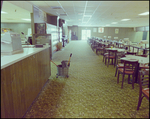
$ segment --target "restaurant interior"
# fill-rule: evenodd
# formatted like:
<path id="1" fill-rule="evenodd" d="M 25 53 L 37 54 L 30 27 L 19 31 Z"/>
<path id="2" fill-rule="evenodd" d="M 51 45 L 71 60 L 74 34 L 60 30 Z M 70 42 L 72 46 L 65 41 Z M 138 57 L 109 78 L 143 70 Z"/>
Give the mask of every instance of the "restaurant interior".
<path id="1" fill-rule="evenodd" d="M 1 118 L 149 118 L 149 1 L 1 1 Z"/>

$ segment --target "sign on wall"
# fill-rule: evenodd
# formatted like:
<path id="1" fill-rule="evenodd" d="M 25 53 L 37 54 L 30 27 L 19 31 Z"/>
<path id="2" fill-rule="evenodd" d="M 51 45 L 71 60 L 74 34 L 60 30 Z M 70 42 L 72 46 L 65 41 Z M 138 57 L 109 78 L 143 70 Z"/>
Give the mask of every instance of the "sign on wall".
<path id="1" fill-rule="evenodd" d="M 119 33 L 119 29 L 115 29 L 115 34 L 118 34 Z"/>
<path id="2" fill-rule="evenodd" d="M 104 33 L 104 28 L 100 27 L 98 29 L 98 33 Z"/>

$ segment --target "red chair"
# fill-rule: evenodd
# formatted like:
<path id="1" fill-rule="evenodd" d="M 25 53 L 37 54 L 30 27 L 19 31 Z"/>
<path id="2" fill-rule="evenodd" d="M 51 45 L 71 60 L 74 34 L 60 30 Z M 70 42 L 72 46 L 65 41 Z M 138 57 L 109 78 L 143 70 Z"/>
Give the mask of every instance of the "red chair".
<path id="1" fill-rule="evenodd" d="M 122 74 L 122 83 L 121 88 L 123 88 L 124 76 L 127 75 L 128 75 L 128 82 L 129 84 L 130 76 L 131 74 L 132 76 L 132 89 L 134 89 L 134 79 L 136 71 L 138 65 L 138 61 L 124 61 L 124 65 L 123 68 L 118 68 L 118 72 L 117 83 L 119 83 L 119 74 Z"/>
<path id="2" fill-rule="evenodd" d="M 124 66 L 125 65 L 121 62 L 124 62 L 119 59 L 126 56 L 123 54 L 118 54 L 116 57 L 116 68 L 115 77 L 116 77 L 118 69 L 119 68 L 123 68 Z"/>
<path id="3" fill-rule="evenodd" d="M 106 62 L 108 58 L 107 68 L 109 66 L 110 58 L 112 61 L 112 65 L 113 63 L 113 59 L 114 61 L 114 66 L 115 68 L 116 60 L 116 56 L 117 50 L 108 50 L 108 55 L 105 56 L 105 64 L 106 66 Z"/>
<path id="4" fill-rule="evenodd" d="M 141 104 L 143 97 L 145 97 L 149 100 L 149 70 L 145 70 L 145 71 L 140 70 L 139 73 L 139 99 L 138 103 L 137 110 L 139 110 L 139 108 L 141 105 Z M 144 86 L 148 86 L 147 88 L 144 88 Z"/>

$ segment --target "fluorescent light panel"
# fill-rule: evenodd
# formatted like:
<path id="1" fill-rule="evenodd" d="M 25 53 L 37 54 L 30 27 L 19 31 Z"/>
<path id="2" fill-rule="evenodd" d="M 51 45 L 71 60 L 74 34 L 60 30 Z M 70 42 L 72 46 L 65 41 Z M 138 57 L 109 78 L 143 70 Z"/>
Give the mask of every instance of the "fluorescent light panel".
<path id="1" fill-rule="evenodd" d="M 7 12 L 1 11 L 2 14 L 9 14 Z"/>
<path id="2" fill-rule="evenodd" d="M 117 22 L 113 22 L 110 24 L 117 24 Z"/>
<path id="3" fill-rule="evenodd" d="M 145 12 L 137 15 L 149 15 L 149 11 L 147 12 Z"/>
<path id="4" fill-rule="evenodd" d="M 31 19 L 23 19 L 21 20 L 31 21 Z"/>
<path id="5" fill-rule="evenodd" d="M 92 17 L 92 15 L 84 15 L 84 17 Z"/>
<path id="6" fill-rule="evenodd" d="M 120 21 L 127 21 L 131 19 L 129 19 L 123 19 Z"/>

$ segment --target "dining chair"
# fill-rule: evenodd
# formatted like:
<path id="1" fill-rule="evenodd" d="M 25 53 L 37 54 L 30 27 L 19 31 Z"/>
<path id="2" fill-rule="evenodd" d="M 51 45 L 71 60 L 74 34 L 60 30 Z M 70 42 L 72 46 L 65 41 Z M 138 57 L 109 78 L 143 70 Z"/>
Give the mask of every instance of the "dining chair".
<path id="1" fill-rule="evenodd" d="M 106 48 L 111 48 L 108 46 L 104 45 L 103 52 L 103 63 L 105 60 L 105 58 L 108 54 L 108 50 L 107 52 Z"/>
<path id="2" fill-rule="evenodd" d="M 141 105 L 141 104 L 143 97 L 146 97 L 149 101 L 149 70 L 144 70 L 146 71 L 139 71 L 139 99 L 137 107 L 137 110 L 139 110 L 139 108 Z M 146 85 L 147 87 L 148 88 L 145 87 Z"/>
<path id="3" fill-rule="evenodd" d="M 119 74 L 122 74 L 122 81 L 121 88 L 123 88 L 124 76 L 127 75 L 128 75 L 128 84 L 130 80 L 130 75 L 132 75 L 132 89 L 134 89 L 134 79 L 136 71 L 138 65 L 138 61 L 136 60 L 137 61 L 133 60 L 135 61 L 127 60 L 129 61 L 123 61 L 124 65 L 123 64 L 123 68 L 118 68 L 118 74 L 117 79 L 117 83 L 119 83 Z"/>
<path id="4" fill-rule="evenodd" d="M 96 52 L 97 56 L 99 51 L 101 55 L 102 54 L 104 53 L 102 52 L 104 48 L 104 45 L 101 43 L 100 42 L 97 48 L 96 46 Z"/>
<path id="5" fill-rule="evenodd" d="M 122 60 L 119 59 L 126 56 L 125 55 L 124 52 L 120 52 L 122 53 L 117 53 L 116 58 L 116 65 L 115 63 L 116 68 L 115 77 L 116 77 L 118 69 L 119 68 L 123 68 L 124 66 L 124 64 Z"/>
<path id="6" fill-rule="evenodd" d="M 107 68 L 109 66 L 110 58 L 112 61 L 112 65 L 113 63 L 113 59 L 114 61 L 114 68 L 115 66 L 116 60 L 116 56 L 117 50 L 108 50 L 108 55 L 105 56 L 105 64 L 106 66 L 106 61 L 107 63 Z M 108 63 L 107 61 L 108 60 Z"/>

